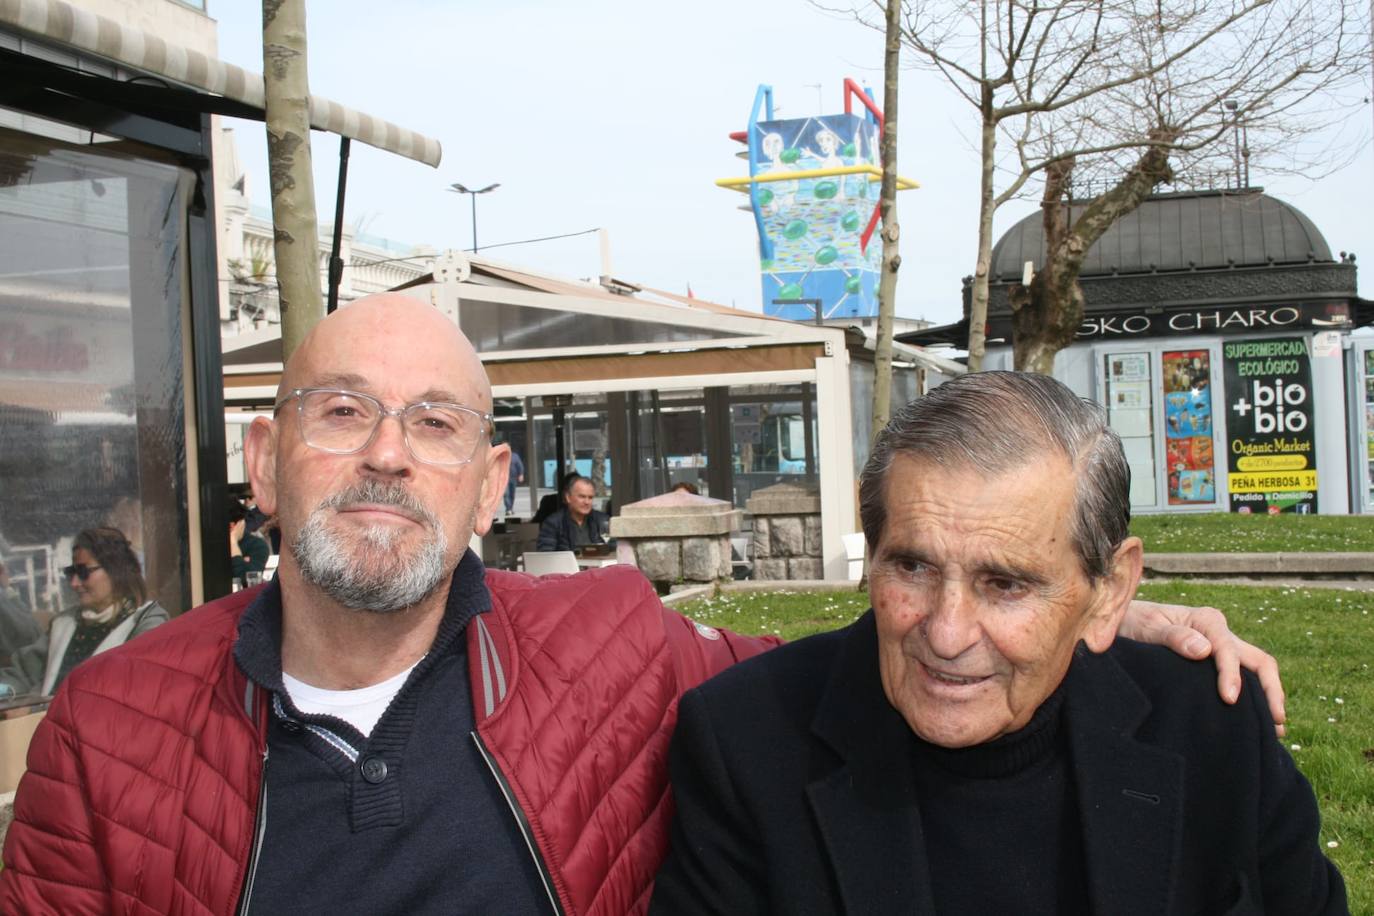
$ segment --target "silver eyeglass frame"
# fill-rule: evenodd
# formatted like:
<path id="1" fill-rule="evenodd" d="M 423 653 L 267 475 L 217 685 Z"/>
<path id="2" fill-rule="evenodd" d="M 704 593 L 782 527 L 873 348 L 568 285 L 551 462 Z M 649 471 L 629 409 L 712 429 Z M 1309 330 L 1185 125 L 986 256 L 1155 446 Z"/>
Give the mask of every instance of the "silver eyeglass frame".
<path id="1" fill-rule="evenodd" d="M 304 443 L 309 447 L 329 454 L 342 455 L 355 454 L 369 448 L 386 418 L 395 417 L 400 424 L 403 438 L 408 454 L 417 462 L 442 467 L 457 467 L 470 463 L 480 446 L 482 437 L 490 439 L 494 432 L 494 415 L 462 405 L 449 402 L 419 401 L 400 407 L 389 407 L 372 395 L 349 389 L 327 388 L 296 388 L 274 404 L 273 413 L 275 418 L 291 400 L 295 400 L 298 430 Z M 337 449 L 316 445 L 310 442 L 304 427 L 304 397 L 316 393 L 340 394 L 372 402 L 377 406 L 378 415 L 369 435 L 361 445 L 352 449 Z M 451 462 L 442 462 L 420 457 L 413 447 L 404 417 L 416 409 L 438 408 L 472 415 L 483 422 L 471 453 L 467 458 Z"/>

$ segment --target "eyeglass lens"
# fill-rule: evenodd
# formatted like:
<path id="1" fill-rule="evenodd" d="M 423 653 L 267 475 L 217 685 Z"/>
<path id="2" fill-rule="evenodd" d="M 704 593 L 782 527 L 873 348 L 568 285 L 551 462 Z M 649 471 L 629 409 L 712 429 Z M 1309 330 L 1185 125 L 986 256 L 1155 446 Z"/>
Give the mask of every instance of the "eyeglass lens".
<path id="1" fill-rule="evenodd" d="M 87 581 L 89 577 L 93 572 L 103 568 L 99 566 L 89 566 L 85 564 L 74 564 L 65 567 L 63 570 L 64 577 L 69 579 L 74 576 L 82 582 Z"/>
<path id="2" fill-rule="evenodd" d="M 340 453 L 359 451 L 367 445 L 384 415 L 381 405 L 372 398 L 357 394 L 333 391 L 312 391 L 301 395 L 300 416 L 303 438 L 312 447 Z M 439 464 L 460 464 L 470 460 L 479 442 L 484 422 L 479 414 L 456 408 L 416 404 L 408 406 L 400 416 L 408 445 L 417 460 Z"/>

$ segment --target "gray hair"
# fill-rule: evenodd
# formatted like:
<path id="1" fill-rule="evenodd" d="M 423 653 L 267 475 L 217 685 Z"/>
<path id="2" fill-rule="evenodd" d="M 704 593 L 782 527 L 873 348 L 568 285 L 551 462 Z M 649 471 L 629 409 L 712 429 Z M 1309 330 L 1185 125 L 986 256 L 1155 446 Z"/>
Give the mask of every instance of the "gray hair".
<path id="1" fill-rule="evenodd" d="M 860 479 L 860 516 L 870 550 L 876 550 L 886 522 L 885 479 L 894 457 L 900 454 L 948 468 L 971 468 L 988 477 L 1025 467 L 1041 456 L 1057 453 L 1067 458 L 1074 471 L 1075 501 L 1070 536 L 1088 579 L 1096 580 L 1110 571 L 1115 550 L 1128 535 L 1130 516 L 1130 473 L 1119 436 L 1106 424 L 1101 408 L 1074 395 L 1066 386 L 1045 375 L 990 370 L 963 375 L 936 388 L 899 410 L 879 435 Z"/>

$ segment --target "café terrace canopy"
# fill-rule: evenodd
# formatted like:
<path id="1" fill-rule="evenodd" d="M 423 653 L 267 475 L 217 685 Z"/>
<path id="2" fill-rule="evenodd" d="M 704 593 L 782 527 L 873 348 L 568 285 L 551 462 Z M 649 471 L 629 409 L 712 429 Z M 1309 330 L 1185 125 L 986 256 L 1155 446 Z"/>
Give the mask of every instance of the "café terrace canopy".
<path id="1" fill-rule="evenodd" d="M 452 250 L 435 256 L 430 273 L 408 285 L 407 293 L 432 304 L 456 322 L 477 348 L 498 398 L 521 398 L 608 392 L 809 383 L 816 392 L 817 450 L 822 516 L 822 550 L 827 578 L 845 579 L 848 560 L 841 537 L 855 527 L 854 446 L 850 367 L 852 357 L 863 359 L 870 346 L 860 330 L 792 322 L 607 278 L 602 282 L 572 280 Z M 267 410 L 272 405 L 281 373 L 279 328 L 273 327 L 224 340 L 224 397 L 230 409 Z M 959 374 L 963 367 L 916 348 L 899 345 L 893 355 L 905 371 L 923 369 L 947 375 Z"/>
<path id="2" fill-rule="evenodd" d="M 0 24 L 42 39 L 83 51 L 143 72 L 155 74 L 254 110 L 260 118 L 266 100 L 262 75 L 168 41 L 160 37 L 58 0 L 0 0 Z M 436 167 L 441 160 L 439 141 L 314 94 L 310 101 L 310 126 Z M 220 114 L 242 114 L 229 107 Z"/>

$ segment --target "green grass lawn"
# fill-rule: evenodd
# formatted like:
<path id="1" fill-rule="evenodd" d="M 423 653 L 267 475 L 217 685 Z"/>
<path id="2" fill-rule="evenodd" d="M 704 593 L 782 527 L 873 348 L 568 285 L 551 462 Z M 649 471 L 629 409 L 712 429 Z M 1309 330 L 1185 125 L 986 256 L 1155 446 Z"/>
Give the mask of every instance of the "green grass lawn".
<path id="1" fill-rule="evenodd" d="M 1365 552 L 1374 551 L 1374 516 L 1333 516 L 1284 514 L 1276 515 L 1219 513 L 1137 515 L 1132 521 L 1131 533 L 1142 538 L 1147 552 Z"/>
<path id="2" fill-rule="evenodd" d="M 1279 660 L 1287 694 L 1288 735 L 1282 740 L 1316 791 L 1323 816 L 1321 840 L 1327 855 L 1339 866 L 1348 885 L 1352 914 L 1374 914 L 1374 669 L 1374 593 L 1314 588 L 1267 588 L 1178 582 L 1143 586 L 1140 596 L 1153 600 L 1215 606 L 1224 611 L 1237 633 L 1267 649 Z M 779 635 L 790 640 L 846 625 L 867 608 L 867 595 L 859 592 L 804 593 L 783 591 L 768 593 L 728 593 L 682 606 L 680 610 L 699 621 L 745 633 Z"/>

